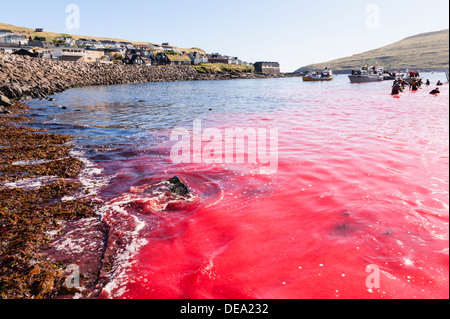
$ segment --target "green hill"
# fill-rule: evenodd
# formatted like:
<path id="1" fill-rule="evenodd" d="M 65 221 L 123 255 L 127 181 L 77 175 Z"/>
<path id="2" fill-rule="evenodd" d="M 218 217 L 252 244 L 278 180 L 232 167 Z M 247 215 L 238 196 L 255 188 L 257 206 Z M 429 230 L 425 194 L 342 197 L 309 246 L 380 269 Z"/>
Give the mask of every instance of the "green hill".
<path id="1" fill-rule="evenodd" d="M 348 71 L 359 67 L 365 64 L 370 64 L 372 60 L 389 70 L 404 69 L 408 68 L 418 70 L 441 70 L 449 68 L 449 29 L 439 31 L 424 33 L 409 37 L 397 42 L 383 47 L 359 54 L 322 63 L 306 66 L 299 69 L 295 72 L 301 72 L 311 68 L 318 69 L 330 66 L 336 71 Z"/>

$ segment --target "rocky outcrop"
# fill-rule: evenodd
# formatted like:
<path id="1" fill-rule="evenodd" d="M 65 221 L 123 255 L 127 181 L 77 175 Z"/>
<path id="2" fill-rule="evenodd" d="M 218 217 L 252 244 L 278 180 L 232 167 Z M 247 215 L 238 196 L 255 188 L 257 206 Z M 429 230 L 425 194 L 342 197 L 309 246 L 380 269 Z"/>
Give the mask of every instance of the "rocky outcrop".
<path id="1" fill-rule="evenodd" d="M 8 54 L 0 52 L 0 94 L 12 99 L 19 99 L 42 98 L 75 87 L 101 85 L 110 85 L 130 83 L 156 82 L 214 80 L 244 78 L 264 78 L 269 76 L 250 73 L 220 73 L 216 74 L 200 73 L 189 66 L 146 66 L 115 64 L 87 63 L 79 63 L 49 60 Z"/>

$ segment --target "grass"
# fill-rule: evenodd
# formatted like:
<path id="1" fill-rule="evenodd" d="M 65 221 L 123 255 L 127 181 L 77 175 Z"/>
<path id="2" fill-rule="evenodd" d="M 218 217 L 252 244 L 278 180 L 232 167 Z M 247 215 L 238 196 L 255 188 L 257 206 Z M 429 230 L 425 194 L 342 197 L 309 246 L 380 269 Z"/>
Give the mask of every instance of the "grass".
<path id="1" fill-rule="evenodd" d="M 239 73 L 249 73 L 254 71 L 254 67 L 253 66 L 241 65 L 219 64 L 202 64 L 200 65 L 194 65 L 190 67 L 193 67 L 197 72 L 202 73 L 234 73 L 232 72 Z"/>

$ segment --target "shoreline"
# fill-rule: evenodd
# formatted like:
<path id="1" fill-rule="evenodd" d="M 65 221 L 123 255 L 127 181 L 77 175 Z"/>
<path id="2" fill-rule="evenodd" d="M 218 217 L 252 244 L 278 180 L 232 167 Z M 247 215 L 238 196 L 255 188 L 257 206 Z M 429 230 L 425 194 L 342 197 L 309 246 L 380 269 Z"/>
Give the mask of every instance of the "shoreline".
<path id="1" fill-rule="evenodd" d="M 51 95 L 59 93 L 71 88 L 102 85 L 112 85 L 157 82 L 195 81 L 210 80 L 255 79 L 298 77 L 301 75 L 287 73 L 281 73 L 277 75 L 270 75 L 251 72 L 222 72 L 218 73 L 198 72 L 191 66 L 146 66 L 92 63 L 79 63 L 48 60 L 8 54 L 0 52 L 0 94 L 12 100 L 28 100 L 36 98 L 47 98 Z"/>
<path id="2" fill-rule="evenodd" d="M 69 289 L 63 284 L 68 275 L 65 270 L 68 264 L 77 262 L 55 258 L 51 258 L 51 254 L 46 252 L 52 239 L 65 234 L 71 223 L 97 217 L 96 199 L 80 196 L 84 191 L 83 186 L 77 178 L 85 166 L 80 160 L 69 155 L 73 146 L 68 144 L 74 139 L 70 136 L 49 133 L 47 130 L 30 129 L 27 125 L 32 119 L 22 116 L 29 111 L 29 107 L 19 102 L 14 102 L 10 108 L 10 114 L 0 115 L 0 278 L 0 299 L 20 299 L 27 298 L 38 299 L 69 298 L 79 291 Z M 88 284 L 95 285 L 97 274 L 87 272 L 82 274 Z M 66 201 L 62 198 L 71 196 Z"/>
<path id="3" fill-rule="evenodd" d="M 189 66 L 185 67 L 171 66 L 159 67 L 89 64 L 76 64 L 72 62 L 51 61 L 0 53 L 0 95 L 1 99 L 0 125 L 0 299 L 71 299 L 77 296 L 83 298 L 96 298 L 103 269 L 108 261 L 105 255 L 110 228 L 101 218 L 95 196 L 78 196 L 88 191 L 78 179 L 86 164 L 69 154 L 74 146 L 69 144 L 75 137 L 50 133 L 46 130 L 31 129 L 27 124 L 34 120 L 24 116 L 31 109 L 21 101 L 48 97 L 71 88 L 90 86 L 158 82 L 282 78 L 294 76 L 289 74 L 271 75 L 248 73 L 200 73 Z M 48 248 L 51 241 L 73 232 L 74 228 L 79 229 L 82 224 L 82 230 L 98 232 L 97 251 L 89 252 L 89 266 L 82 269 L 83 290 L 67 288 L 64 282 L 68 275 L 66 270 L 69 265 L 76 264 L 78 260 L 68 260 L 65 254 Z M 34 187 L 20 181 L 33 180 Z M 62 200 L 68 197 L 72 200 Z"/>

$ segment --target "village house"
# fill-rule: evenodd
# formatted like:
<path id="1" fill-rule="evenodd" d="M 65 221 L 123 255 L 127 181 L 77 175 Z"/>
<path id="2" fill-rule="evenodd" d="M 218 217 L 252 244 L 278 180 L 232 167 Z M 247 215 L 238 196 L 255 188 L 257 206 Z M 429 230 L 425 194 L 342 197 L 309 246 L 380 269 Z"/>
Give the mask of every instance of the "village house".
<path id="1" fill-rule="evenodd" d="M 101 40 L 99 41 L 106 49 L 119 48 L 120 46 L 116 41 L 110 40 Z"/>
<path id="2" fill-rule="evenodd" d="M 188 54 L 189 59 L 190 57 L 191 63 L 192 65 L 196 65 L 204 63 L 208 63 L 208 59 L 207 55 L 199 53 L 200 52 L 194 51 Z"/>
<path id="3" fill-rule="evenodd" d="M 132 43 L 130 42 L 121 41 L 120 44 L 122 48 L 129 49 L 134 49 L 134 47 Z"/>
<path id="4" fill-rule="evenodd" d="M 122 48 L 106 48 L 104 51 L 105 55 L 112 61 L 117 60 L 121 60 L 125 57 L 126 51 L 126 49 Z"/>
<path id="5" fill-rule="evenodd" d="M 83 57 L 82 62 L 89 63 L 99 63 L 105 60 L 106 59 L 108 59 L 105 55 L 103 51 L 104 50 L 98 50 L 85 48 L 84 53 L 85 53 Z"/>
<path id="6" fill-rule="evenodd" d="M 34 58 L 39 57 L 39 55 L 38 53 L 33 51 L 33 50 L 22 48 L 17 51 L 12 53 L 12 54 L 16 55 L 25 56 L 33 57 Z"/>
<path id="7" fill-rule="evenodd" d="M 153 53 L 155 55 L 159 53 L 164 52 L 164 50 L 162 46 L 157 44 L 149 44 L 147 47 L 149 52 Z"/>
<path id="8" fill-rule="evenodd" d="M 144 64 L 150 66 L 156 63 L 156 59 L 153 53 L 149 53 L 147 50 L 141 49 L 128 49 L 124 58 L 123 63 L 128 64 L 135 64 L 142 65 Z"/>
<path id="9" fill-rule="evenodd" d="M 224 56 L 223 57 L 227 59 L 228 59 L 228 64 L 238 65 L 239 64 L 239 60 L 238 57 Z"/>
<path id="10" fill-rule="evenodd" d="M 76 41 L 71 37 L 65 36 L 61 36 L 55 39 L 54 39 L 57 43 L 62 44 L 64 44 L 70 46 L 74 46 L 76 45 Z"/>
<path id="11" fill-rule="evenodd" d="M 228 58 L 223 57 L 223 56 L 218 53 L 214 53 L 212 54 L 208 54 L 207 56 L 209 64 L 210 63 L 219 63 L 228 64 Z"/>
<path id="12" fill-rule="evenodd" d="M 84 49 L 82 48 L 70 47 L 59 47 L 54 50 L 53 54 L 53 58 L 55 58 L 62 61 L 83 62 L 84 62 L 84 58 L 86 54 Z"/>
<path id="13" fill-rule="evenodd" d="M 166 54 L 167 60 L 169 65 L 191 65 L 191 60 L 188 55 L 182 54 Z"/>
<path id="14" fill-rule="evenodd" d="M 53 39 L 50 37 L 39 36 L 35 36 L 32 40 L 34 42 L 44 42 L 53 43 Z"/>
<path id="15" fill-rule="evenodd" d="M 53 54 L 56 48 L 57 48 L 54 43 L 48 42 L 41 42 L 29 41 L 28 44 L 29 47 L 33 48 L 33 51 L 38 53 L 39 56 L 46 59 L 53 59 Z"/>
<path id="16" fill-rule="evenodd" d="M 139 55 L 126 55 L 122 62 L 125 64 L 132 65 L 143 65 L 150 64 L 151 66 L 151 60 L 147 60 L 146 58 Z"/>
<path id="17" fill-rule="evenodd" d="M 87 46 L 88 45 L 94 44 L 93 43 L 93 41 L 89 39 L 81 38 L 75 41 L 77 47 L 78 46 L 79 48 L 83 48 Z"/>
<path id="18" fill-rule="evenodd" d="M 123 50 L 115 48 L 105 48 L 104 52 L 107 57 L 111 60 L 117 59 L 118 55 L 119 56 L 124 59 L 125 53 Z"/>
<path id="19" fill-rule="evenodd" d="M 257 73 L 259 73 L 272 75 L 276 75 L 280 74 L 280 66 L 278 62 L 255 62 L 254 65 L 256 74 Z"/>
<path id="20" fill-rule="evenodd" d="M 13 33 L 12 31 L 4 29 L 0 29 L 0 37 L 2 37 L 10 34 Z"/>
<path id="21" fill-rule="evenodd" d="M 27 35 L 23 34 L 15 33 L 10 33 L 6 35 L 0 37 L 0 43 L 7 43 L 16 44 L 25 45 L 28 43 L 28 39 Z"/>
<path id="22" fill-rule="evenodd" d="M 56 46 L 55 48 L 39 48 L 41 49 L 34 48 L 34 49 L 39 56 L 40 57 L 46 59 L 53 59 L 54 57 L 54 51 L 56 50 Z"/>
<path id="23" fill-rule="evenodd" d="M 32 47 L 28 46 L 24 46 L 19 44 L 13 43 L 0 43 L 0 52 L 9 53 L 11 54 L 16 52 L 22 49 L 28 50 L 28 51 L 32 52 Z"/>

